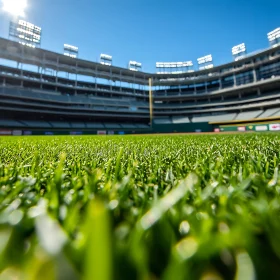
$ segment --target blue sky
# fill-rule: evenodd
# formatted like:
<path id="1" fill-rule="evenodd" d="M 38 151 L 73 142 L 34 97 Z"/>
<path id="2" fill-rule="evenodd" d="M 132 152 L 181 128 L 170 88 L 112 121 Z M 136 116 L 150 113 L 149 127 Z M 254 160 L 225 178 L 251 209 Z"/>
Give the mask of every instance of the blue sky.
<path id="1" fill-rule="evenodd" d="M 42 48 L 62 53 L 64 43 L 71 44 L 79 47 L 79 58 L 96 61 L 102 52 L 113 56 L 113 64 L 122 67 L 127 67 L 128 60 L 134 60 L 142 62 L 144 71 L 155 72 L 155 64 L 158 60 L 167 62 L 192 60 L 196 64 L 196 58 L 212 53 L 215 66 L 232 60 L 231 51 L 232 46 L 245 42 L 249 53 L 269 46 L 266 33 L 280 26 L 280 18 L 279 14 L 280 0 L 237 0 L 233 1 L 227 0 L 160 0 L 33 0 L 29 0 L 29 6 L 26 12 L 25 20 L 42 27 Z M 7 39 L 10 16 L 0 12 L 0 36 Z"/>

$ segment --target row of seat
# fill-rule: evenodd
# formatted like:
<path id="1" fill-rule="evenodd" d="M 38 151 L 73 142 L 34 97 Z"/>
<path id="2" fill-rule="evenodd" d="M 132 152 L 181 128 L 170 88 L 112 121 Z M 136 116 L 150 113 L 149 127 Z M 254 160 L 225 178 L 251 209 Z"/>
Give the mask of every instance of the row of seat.
<path id="1" fill-rule="evenodd" d="M 187 123 L 210 122 L 229 121 L 238 120 L 242 120 L 258 118 L 263 118 L 280 116 L 280 108 L 271 108 L 273 109 L 268 109 L 264 111 L 263 110 L 259 110 L 237 113 L 232 113 L 215 115 L 211 115 L 199 116 L 191 118 L 187 117 L 182 117 L 158 118 L 154 120 L 155 125 L 156 124 L 172 124 Z"/>
<path id="2" fill-rule="evenodd" d="M 47 101 L 48 102 L 54 102 L 54 101 L 58 102 L 78 104 L 88 104 L 105 106 L 112 105 L 129 107 L 127 106 L 143 107 L 147 107 L 147 103 L 142 101 L 138 101 L 126 99 L 115 100 L 111 98 L 106 98 L 91 96 L 76 96 L 53 94 L 47 91 L 45 92 L 41 90 L 29 90 L 16 88 L 6 87 L 0 87 L 0 92 L 3 94 L 7 94 L 11 96 L 18 97 L 22 97 Z"/>

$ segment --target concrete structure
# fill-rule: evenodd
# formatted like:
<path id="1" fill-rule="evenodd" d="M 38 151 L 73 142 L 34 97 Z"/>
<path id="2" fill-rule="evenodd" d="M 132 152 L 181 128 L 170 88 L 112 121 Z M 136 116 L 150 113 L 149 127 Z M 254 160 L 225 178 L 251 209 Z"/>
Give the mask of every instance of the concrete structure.
<path id="1" fill-rule="evenodd" d="M 164 127 L 164 132 L 210 130 L 214 128 L 208 123 L 227 123 L 267 118 L 273 121 L 280 117 L 280 46 L 273 47 L 230 63 L 204 70 L 191 72 L 164 74 L 146 73 L 79 59 L 37 48 L 31 48 L 10 40 L 0 38 L 0 130 L 14 130 L 31 131 L 41 133 L 56 132 L 67 133 L 71 132 L 92 133 L 105 130 L 116 133 L 160 132 L 160 127 Z M 151 119 L 149 99 L 149 79 L 152 79 L 153 113 L 153 123 Z"/>

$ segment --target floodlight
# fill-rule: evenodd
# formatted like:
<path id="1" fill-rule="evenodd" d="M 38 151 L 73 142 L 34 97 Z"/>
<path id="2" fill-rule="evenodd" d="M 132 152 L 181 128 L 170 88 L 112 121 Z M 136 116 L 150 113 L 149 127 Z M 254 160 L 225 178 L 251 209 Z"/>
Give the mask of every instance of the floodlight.
<path id="1" fill-rule="evenodd" d="M 142 65 L 141 63 L 135 61 L 131 61 L 130 60 L 129 65 L 139 67 L 143 66 Z"/>
<path id="2" fill-rule="evenodd" d="M 78 50 L 78 47 L 72 46 L 74 45 L 64 44 L 64 50 L 67 50 L 72 52 L 76 52 L 77 54 Z"/>
<path id="3" fill-rule="evenodd" d="M 280 38 L 280 28 L 276 28 L 276 29 L 272 31 L 267 34 L 268 38 L 269 41 L 271 42 L 277 39 L 278 38 Z"/>
<path id="4" fill-rule="evenodd" d="M 163 72 L 161 71 L 155 72 L 158 74 L 180 74 L 184 73 L 188 71 L 190 67 L 194 66 L 193 65 L 192 61 L 183 61 L 185 62 L 179 61 L 181 62 L 156 62 L 156 68 L 165 68 Z M 186 68 L 185 70 L 181 68 Z"/>
<path id="5" fill-rule="evenodd" d="M 64 55 L 72 58 L 77 58 L 78 54 L 78 47 L 72 45 L 66 44 L 64 44 Z"/>
<path id="6" fill-rule="evenodd" d="M 2 7 L 4 11 L 12 15 L 17 17 L 20 16 L 24 17 L 25 13 L 25 10 L 27 6 L 27 0 L 2 0 L 3 7 Z"/>
<path id="7" fill-rule="evenodd" d="M 105 62 L 101 61 L 100 64 L 104 65 L 111 66 L 112 64 L 108 62 Z"/>
<path id="8" fill-rule="evenodd" d="M 128 68 L 128 69 L 133 71 L 137 71 L 141 70 L 142 66 L 142 63 L 141 63 L 134 61 L 129 61 Z"/>
<path id="9" fill-rule="evenodd" d="M 199 66 L 199 70 L 201 70 L 213 68 L 213 64 L 211 63 L 213 60 L 211 53 L 210 55 L 208 55 L 198 58 L 197 61 Z"/>
<path id="10" fill-rule="evenodd" d="M 111 66 L 112 64 L 112 56 L 106 54 L 102 54 L 101 52 L 100 57 L 100 63 L 104 65 Z"/>
<path id="11" fill-rule="evenodd" d="M 112 56 L 104 54 L 101 54 L 100 57 L 102 59 L 108 60 L 112 60 Z"/>
<path id="12" fill-rule="evenodd" d="M 246 52 L 246 47 L 244 43 L 240 44 L 236 46 L 235 45 L 232 49 L 232 54 L 234 55 L 238 55 L 238 54 Z"/>
<path id="13" fill-rule="evenodd" d="M 28 47 L 35 48 L 35 45 L 28 43 L 22 42 L 18 42 L 21 44 Z"/>
<path id="14" fill-rule="evenodd" d="M 191 61 L 187 61 L 183 62 L 183 65 L 181 66 L 185 67 L 189 67 L 193 66 L 193 62 Z"/>
<path id="15" fill-rule="evenodd" d="M 32 44 L 34 47 L 41 44 L 41 28 L 33 24 L 23 20 L 18 20 L 18 22 L 14 22 L 12 21 L 10 22 L 9 35 L 10 36 L 16 39 L 17 39 L 17 41 L 21 43 L 23 42 L 27 44 Z"/>
<path id="16" fill-rule="evenodd" d="M 280 28 L 276 28 L 276 29 L 268 33 L 267 36 L 271 46 L 274 47 L 278 46 L 280 43 Z"/>
<path id="17" fill-rule="evenodd" d="M 199 64 L 203 64 L 208 62 L 212 62 L 213 60 L 211 53 L 210 55 L 208 55 L 201 57 L 197 59 L 198 63 Z"/>
<path id="18" fill-rule="evenodd" d="M 208 64 L 210 65 L 204 65 L 199 67 L 199 70 L 204 70 L 213 68 L 215 66 L 212 64 Z"/>

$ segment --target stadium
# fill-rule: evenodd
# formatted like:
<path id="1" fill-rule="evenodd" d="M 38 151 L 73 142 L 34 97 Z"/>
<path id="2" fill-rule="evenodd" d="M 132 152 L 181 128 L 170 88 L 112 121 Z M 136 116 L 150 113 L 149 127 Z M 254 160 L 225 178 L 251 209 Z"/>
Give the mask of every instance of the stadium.
<path id="1" fill-rule="evenodd" d="M 114 134 L 191 132 L 234 131 L 268 131 L 270 125 L 278 129 L 280 113 L 279 93 L 280 85 L 280 47 L 277 43 L 279 30 L 274 30 L 270 48 L 247 56 L 244 44 L 235 47 L 236 61 L 219 66 L 213 67 L 211 55 L 199 59 L 199 70 L 195 71 L 191 68 L 193 62 L 157 63 L 158 72 L 153 74 L 142 72 L 140 63 L 131 60 L 128 69 L 112 66 L 112 56 L 104 56 L 100 63 L 77 59 L 78 48 L 65 44 L 65 52 L 61 54 L 30 46 L 28 42 L 33 42 L 37 27 L 25 21 L 11 23 L 10 34 L 17 40 L 0 39 L 0 55 L 1 113 L 0 128 L 3 134 L 37 134 Z"/>
<path id="2" fill-rule="evenodd" d="M 0 280 L 246 280 L 279 279 L 280 263 L 280 27 L 273 30 L 278 24 L 280 3 L 270 0 L 264 5 L 237 0 L 229 4 L 221 0 L 171 1 L 118 1 L 64 0 L 54 1 L 0 0 L 0 35 L 8 30 L 8 36 L 0 37 Z M 136 58 L 120 66 L 127 57 Z M 103 50 L 94 60 L 94 51 Z M 25 8 L 32 20 L 26 21 Z M 181 59 L 186 53 L 192 60 Z M 246 42 L 230 47 L 242 39 Z M 35 25 L 32 21 L 41 23 L 42 27 Z"/>

